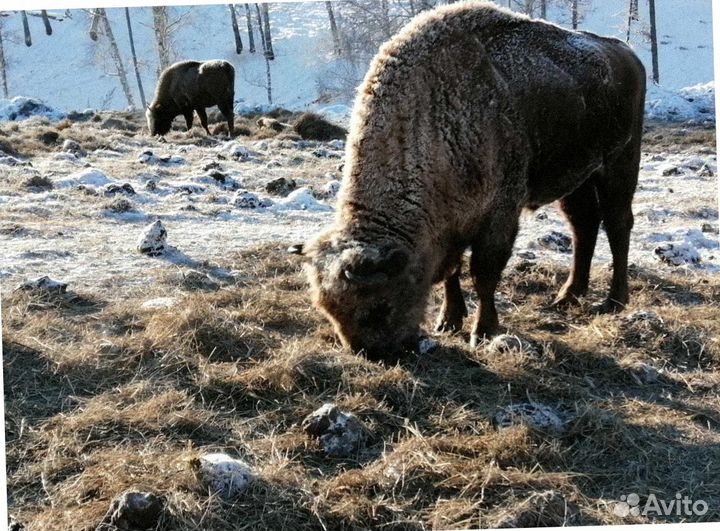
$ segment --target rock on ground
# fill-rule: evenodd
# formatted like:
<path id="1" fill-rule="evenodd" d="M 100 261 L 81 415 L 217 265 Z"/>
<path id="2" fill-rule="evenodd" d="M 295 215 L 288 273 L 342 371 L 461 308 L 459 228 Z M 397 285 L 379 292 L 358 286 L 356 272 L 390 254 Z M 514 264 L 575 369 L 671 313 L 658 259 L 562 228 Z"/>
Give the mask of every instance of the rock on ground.
<path id="1" fill-rule="evenodd" d="M 167 231 L 160 220 L 156 220 L 156 221 L 147 226 L 139 238 L 137 246 L 138 251 L 149 256 L 158 256 L 164 252 L 166 245 Z"/>
<path id="2" fill-rule="evenodd" d="M 206 487 L 226 498 L 233 498 L 245 490 L 255 478 L 251 468 L 246 462 L 223 453 L 211 453 L 202 456 L 190 465 L 196 468 L 202 482 Z"/>
<path id="3" fill-rule="evenodd" d="M 655 248 L 654 252 L 660 261 L 671 265 L 678 266 L 689 264 L 696 264 L 700 262 L 700 256 L 697 250 L 691 245 L 687 243 L 666 243 Z"/>
<path id="4" fill-rule="evenodd" d="M 553 407 L 539 403 L 533 402 L 531 403 L 525 403 L 513 404 L 505 407 L 496 413 L 493 420 L 496 426 L 501 429 L 523 424 L 535 430 L 557 436 L 566 434 L 568 428 L 569 420 L 562 414 Z"/>
<path id="5" fill-rule="evenodd" d="M 366 428 L 358 418 L 353 414 L 341 411 L 337 406 L 331 403 L 326 403 L 306 417 L 302 424 L 303 429 L 310 435 L 319 439 L 327 456 L 340 457 L 352 455 L 358 452 L 365 442 Z"/>
<path id="6" fill-rule="evenodd" d="M 29 291 L 40 292 L 50 294 L 62 294 L 67 292 L 67 285 L 66 283 L 54 280 L 47 276 L 43 276 L 33 280 L 27 281 L 21 284 L 17 288 L 17 290 L 24 291 Z"/>
<path id="7" fill-rule="evenodd" d="M 148 529 L 153 529 L 157 526 L 165 506 L 165 499 L 152 493 L 146 492 L 125 492 L 113 501 L 108 511 L 96 531 L 144 531 Z"/>
<path id="8" fill-rule="evenodd" d="M 536 347 L 530 342 L 518 336 L 509 334 L 501 334 L 494 337 L 487 347 L 487 349 L 490 353 L 497 354 L 505 354 L 513 352 L 520 352 L 526 354 L 531 357 L 536 358 L 540 358 L 540 353 Z"/>

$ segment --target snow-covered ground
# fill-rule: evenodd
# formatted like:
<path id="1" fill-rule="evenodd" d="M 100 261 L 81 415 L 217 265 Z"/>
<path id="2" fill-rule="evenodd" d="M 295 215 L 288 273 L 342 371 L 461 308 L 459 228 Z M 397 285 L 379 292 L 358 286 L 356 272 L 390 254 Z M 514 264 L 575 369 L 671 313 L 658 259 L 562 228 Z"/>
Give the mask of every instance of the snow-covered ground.
<path id="1" fill-rule="evenodd" d="M 8 86 L 10 96 L 32 96 L 61 111 L 79 110 L 84 108 L 121 110 L 127 106 L 104 39 L 94 42 L 88 37 L 89 16 L 86 10 L 54 10 L 49 13 L 64 20 L 52 20 L 53 34 L 46 37 L 40 18 L 30 17 L 33 45 L 25 47 L 20 16 L 16 12 L 1 19 L 5 53 L 8 61 Z M 326 105 L 315 103 L 321 96 L 333 98 L 323 90 L 326 78 L 337 78 L 345 71 L 341 61 L 334 57 L 325 2 L 273 3 L 269 6 L 275 58 L 271 63 L 273 103 L 295 110 Z M 245 48 L 240 56 L 235 51 L 227 5 L 209 5 L 174 7 L 170 19 L 177 22 L 173 39 L 176 59 L 226 59 L 233 63 L 237 71 L 236 93 L 239 109 L 267 104 L 265 62 L 260 52 L 249 54 L 243 4 L 238 4 L 240 17 L 239 22 Z M 671 1 L 657 2 L 657 18 L 659 43 L 660 81 L 663 89 L 675 91 L 684 87 L 707 83 L 713 80 L 711 0 Z M 581 1 L 580 29 L 626 39 L 626 0 Z M 149 100 L 156 84 L 157 64 L 150 8 L 130 8 L 142 78 L 146 94 Z M 123 9 L 107 9 L 108 15 L 126 66 L 136 105 L 140 105 L 133 71 Z M 650 72 L 650 49 L 647 37 L 648 21 L 646 2 L 640 2 L 640 22 L 633 22 L 630 41 Z M 568 27 L 570 10 L 550 1 L 549 19 Z M 342 16 L 342 0 L 335 3 L 338 17 Z M 351 102 L 334 100 L 330 103 L 348 104 Z M 255 32 L 256 45 L 259 49 L 259 35 Z M 361 73 L 365 70 L 361 64 L 357 71 Z"/>
<path id="2" fill-rule="evenodd" d="M 248 142 L 218 139 L 209 147 L 158 141 L 142 136 L 129 137 L 111 132 L 106 139 L 113 149 L 97 149 L 84 156 L 58 150 L 39 155 L 28 165 L 0 165 L 4 177 L 0 197 L 0 280 L 5 291 L 26 280 L 46 275 L 71 284 L 72 289 L 113 288 L 122 277 L 122 283 L 151 285 L 154 279 L 173 269 L 202 268 L 222 278 L 233 274 L 223 260 L 234 252 L 272 241 L 280 246 L 303 241 L 331 223 L 334 213 L 334 197 L 323 192 L 336 187 L 344 142 L 338 141 L 323 143 L 274 139 Z M 669 271 L 712 272 L 720 271 L 720 251 L 718 247 L 717 162 L 713 146 L 688 146 L 668 152 L 655 151 L 644 154 L 634 207 L 636 223 L 632 235 L 630 261 L 636 265 Z M 524 217 L 513 260 L 555 261 L 570 265 L 571 254 L 562 241 L 571 233 L 557 209 L 550 205 Z M 136 246 L 145 226 L 159 218 L 167 230 L 170 250 L 158 258 L 137 253 Z M 266 192 L 266 184 L 281 177 L 296 180 L 298 188 L 285 198 Z M 24 189 L 20 183 L 33 176 L 46 176 L 53 182 L 52 190 Z M 594 261 L 596 268 L 610 262 L 610 250 L 602 233 Z"/>

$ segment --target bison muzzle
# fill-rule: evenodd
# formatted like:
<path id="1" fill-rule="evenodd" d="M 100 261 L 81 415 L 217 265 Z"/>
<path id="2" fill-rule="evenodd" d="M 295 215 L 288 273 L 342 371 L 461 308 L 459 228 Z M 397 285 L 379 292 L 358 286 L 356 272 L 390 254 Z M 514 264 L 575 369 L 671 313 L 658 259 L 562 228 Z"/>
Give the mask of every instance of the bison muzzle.
<path id="1" fill-rule="evenodd" d="M 204 130 L 209 134 L 207 113 L 205 109 L 217 105 L 227 122 L 230 135 L 234 133 L 234 85 L 235 69 L 228 61 L 213 60 L 204 62 L 186 61 L 175 63 L 163 71 L 160 77 L 153 102 L 147 108 L 146 115 L 150 136 L 167 134 L 175 117 L 183 114 L 189 131 L 192 127 L 193 113 L 197 112 Z"/>
<path id="2" fill-rule="evenodd" d="M 574 260 L 571 274 L 554 302 L 559 305 L 574 303 L 586 293 L 599 224 L 603 220 L 613 256 L 613 274 L 609 295 L 599 311 L 617 311 L 628 302 L 627 261 L 633 216 L 631 204 L 638 177 L 646 76 L 642 64 L 627 44 L 581 31 L 571 31 L 485 3 L 452 4 L 419 15 L 380 49 L 359 89 L 352 116 L 342 186 L 335 225 L 304 248 L 314 304 L 325 314 L 346 346 L 378 358 L 416 345 L 433 283 L 444 282 L 444 303 L 436 324 L 437 331 L 459 332 L 467 312 L 459 281 L 462 254 L 471 248 L 470 271 L 480 304 L 471 329 L 471 344 L 498 332 L 499 325 L 493 296 L 513 247 L 521 212 L 558 200 L 573 230 Z"/>

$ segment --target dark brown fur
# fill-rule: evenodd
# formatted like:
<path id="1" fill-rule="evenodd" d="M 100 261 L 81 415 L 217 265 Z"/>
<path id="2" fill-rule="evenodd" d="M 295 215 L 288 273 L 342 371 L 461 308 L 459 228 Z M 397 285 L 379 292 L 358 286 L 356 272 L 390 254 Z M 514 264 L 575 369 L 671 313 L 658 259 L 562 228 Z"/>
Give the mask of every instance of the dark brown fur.
<path id="1" fill-rule="evenodd" d="M 208 120 L 205 108 L 217 105 L 227 122 L 230 135 L 234 132 L 234 117 L 233 112 L 235 67 L 226 61 L 209 61 L 205 62 L 183 61 L 172 65 L 162 72 L 153 102 L 149 105 L 146 113 L 150 135 L 164 135 L 170 130 L 172 122 L 176 116 L 183 115 L 189 131 L 193 122 L 193 112 L 197 112 L 203 127 L 209 136 Z"/>
<path id="2" fill-rule="evenodd" d="M 630 231 L 633 223 L 631 204 L 638 177 L 646 72 L 634 53 L 623 42 L 536 21 L 489 4 L 475 2 L 446 6 L 418 16 L 380 50 L 372 64 L 356 99 L 348 142 L 344 180 L 335 226 L 308 246 L 309 274 L 315 304 L 330 320 L 345 345 L 377 355 L 416 344 L 430 288 L 434 282 L 444 282 L 445 302 L 437 323 L 438 331 L 460 331 L 466 309 L 459 283 L 460 259 L 465 249 L 471 247 L 470 271 L 481 303 L 471 331 L 471 343 L 497 332 L 499 324 L 493 295 L 512 249 L 521 210 L 559 201 L 574 231 L 574 266 L 555 303 L 570 304 L 587 291 L 590 267 L 600 220 L 604 221 L 613 256 L 613 277 L 609 296 L 600 309 L 613 312 L 628 302 L 627 260 Z"/>

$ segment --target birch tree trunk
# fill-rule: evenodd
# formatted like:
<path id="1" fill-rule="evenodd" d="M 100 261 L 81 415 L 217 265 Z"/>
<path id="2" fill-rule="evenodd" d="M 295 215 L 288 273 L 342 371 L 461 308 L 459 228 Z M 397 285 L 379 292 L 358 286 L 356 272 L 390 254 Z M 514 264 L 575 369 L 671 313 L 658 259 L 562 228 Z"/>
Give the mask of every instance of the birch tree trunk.
<path id="1" fill-rule="evenodd" d="M 652 78 L 655 83 L 659 85 L 659 64 L 658 55 L 657 34 L 656 21 L 655 0 L 649 0 L 650 35 L 651 43 L 652 67 Z"/>
<path id="2" fill-rule="evenodd" d="M 167 11 L 167 7 L 152 7 L 154 25 L 154 29 L 159 60 L 158 75 L 170 65 L 170 54 L 169 29 Z"/>
<path id="3" fill-rule="evenodd" d="M 540 15 L 542 19 L 546 19 L 547 17 L 547 0 L 541 0 L 540 5 L 540 9 L 541 13 Z"/>
<path id="4" fill-rule="evenodd" d="M 267 56 L 267 51 L 265 35 L 263 28 L 262 17 L 259 5 L 257 3 L 255 4 L 259 29 L 259 33 L 261 38 L 261 44 L 263 53 Z"/>
<path id="5" fill-rule="evenodd" d="M 268 3 L 261 4 L 262 20 L 262 25 L 263 31 L 265 35 L 265 53 L 269 60 L 274 60 L 274 51 L 273 51 L 269 17 L 269 7 Z"/>
<path id="6" fill-rule="evenodd" d="M 128 34 L 132 57 L 135 74 L 143 109 L 147 106 L 145 95 L 140 75 L 134 41 L 133 33 L 130 18 L 129 10 L 126 6 L 125 12 Z"/>
<path id="7" fill-rule="evenodd" d="M 333 40 L 334 46 L 334 54 L 340 56 L 341 54 L 341 45 L 336 22 L 332 5 L 330 1 L 325 2 L 328 13 L 330 24 L 331 32 Z M 411 8 L 414 12 L 414 7 L 411 2 Z"/>
<path id="8" fill-rule="evenodd" d="M 28 47 L 32 46 L 32 41 L 29 26 L 27 15 L 24 9 L 21 13 L 23 27 L 25 43 Z"/>
<path id="9" fill-rule="evenodd" d="M 243 49 L 243 45 L 238 25 L 238 23 L 234 5 L 232 4 L 228 4 L 231 16 L 231 23 L 233 31 L 235 41 L 236 53 L 240 55 Z"/>
<path id="10" fill-rule="evenodd" d="M 246 17 L 247 27 L 248 31 L 249 47 L 249 53 L 255 53 L 255 49 L 254 36 L 252 26 L 252 19 L 251 10 L 249 4 L 245 3 Z"/>
<path id="11" fill-rule="evenodd" d="M 2 22 L 0 22 L 0 84 L 2 85 L 3 95 L 4 99 L 9 97 L 7 81 L 7 64 L 5 56 L 2 35 Z"/>
<path id="12" fill-rule="evenodd" d="M 41 10 L 41 16 L 45 27 L 45 31 L 48 36 L 52 35 L 52 29 L 48 15 L 46 10 Z"/>
<path id="13" fill-rule="evenodd" d="M 100 9 L 100 15 L 103 26 L 104 33 L 108 40 L 111 54 L 115 63 L 122 88 L 129 105 L 135 108 L 135 104 L 127 77 L 127 76 L 120 52 L 106 13 L 105 9 Z"/>
<path id="14" fill-rule="evenodd" d="M 577 29 L 578 25 L 578 0 L 572 0 L 572 27 L 573 29 Z"/>

